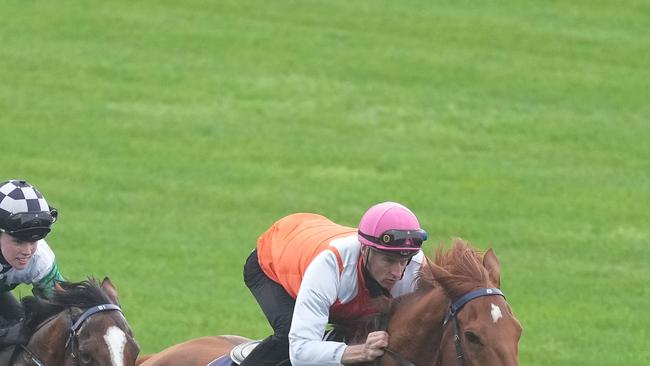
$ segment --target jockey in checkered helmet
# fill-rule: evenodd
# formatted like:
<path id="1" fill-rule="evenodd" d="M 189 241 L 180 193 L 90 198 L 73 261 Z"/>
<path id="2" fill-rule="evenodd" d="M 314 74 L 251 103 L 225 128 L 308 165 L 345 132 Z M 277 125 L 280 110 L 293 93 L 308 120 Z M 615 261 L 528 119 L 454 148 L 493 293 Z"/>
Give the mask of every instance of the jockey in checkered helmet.
<path id="1" fill-rule="evenodd" d="M 56 221 L 57 215 L 56 209 L 50 207 L 41 193 L 33 186 L 23 180 L 10 180 L 0 183 L 0 232 L 4 232 L 21 240 L 33 242 L 42 239 L 50 232 L 52 224 Z"/>
<path id="2" fill-rule="evenodd" d="M 34 187 L 23 180 L 8 180 L 0 183 L 0 351 L 4 346 L 27 344 L 28 338 L 20 306 L 11 291 L 20 284 L 30 284 L 34 295 L 43 298 L 51 298 L 56 283 L 64 280 L 58 268 L 54 254 L 47 243 L 43 238 L 50 232 L 52 224 L 56 221 L 57 211 L 49 206 L 42 194 Z"/>

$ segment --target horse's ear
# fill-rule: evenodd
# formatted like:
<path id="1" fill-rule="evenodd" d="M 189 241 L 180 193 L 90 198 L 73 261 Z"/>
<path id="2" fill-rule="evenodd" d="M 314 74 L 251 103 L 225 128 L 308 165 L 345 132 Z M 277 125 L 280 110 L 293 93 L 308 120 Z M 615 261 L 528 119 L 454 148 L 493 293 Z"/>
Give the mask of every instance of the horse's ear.
<path id="1" fill-rule="evenodd" d="M 491 247 L 485 254 L 483 258 L 483 266 L 487 269 L 491 282 L 498 288 L 500 288 L 500 265 L 495 253 Z"/>
<path id="2" fill-rule="evenodd" d="M 111 280 L 107 277 L 105 277 L 102 282 L 101 286 L 105 291 L 113 304 L 119 305 L 118 295 L 116 287 L 112 284 Z"/>

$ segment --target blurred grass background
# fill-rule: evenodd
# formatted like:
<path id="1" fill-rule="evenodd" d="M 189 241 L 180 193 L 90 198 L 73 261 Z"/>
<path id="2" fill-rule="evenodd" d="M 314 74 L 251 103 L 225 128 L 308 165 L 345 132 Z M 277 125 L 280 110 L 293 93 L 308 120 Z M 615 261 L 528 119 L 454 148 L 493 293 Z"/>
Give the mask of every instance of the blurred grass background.
<path id="1" fill-rule="evenodd" d="M 13 0 L 0 2 L 0 121 L 2 144 L 0 179 L 23 178 L 37 186 L 62 215 L 48 239 L 68 280 L 109 275 L 118 288 L 126 315 L 145 354 L 202 335 L 231 333 L 264 338 L 270 329 L 241 278 L 242 265 L 260 233 L 282 216 L 294 212 L 317 212 L 354 227 L 365 209 L 376 202 L 394 199 L 411 207 L 431 236 L 426 250 L 459 235 L 483 250 L 492 246 L 501 260 L 503 289 L 525 329 L 520 345 L 521 365 L 603 365 L 648 363 L 650 254 L 650 148 L 648 91 L 650 48 L 650 3 L 643 1 L 604 2 L 337 1 L 211 2 L 189 1 L 110 1 L 98 3 L 65 0 L 55 2 Z M 16 293 L 29 294 L 23 286 Z"/>

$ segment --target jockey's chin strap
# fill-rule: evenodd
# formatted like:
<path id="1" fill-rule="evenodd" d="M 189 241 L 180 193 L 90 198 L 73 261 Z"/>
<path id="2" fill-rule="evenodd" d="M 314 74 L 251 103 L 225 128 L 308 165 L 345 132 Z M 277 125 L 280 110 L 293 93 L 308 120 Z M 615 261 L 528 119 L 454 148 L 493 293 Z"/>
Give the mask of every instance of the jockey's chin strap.
<path id="1" fill-rule="evenodd" d="M 87 321 L 89 318 L 98 313 L 108 311 L 119 311 L 121 314 L 122 312 L 121 308 L 117 305 L 111 304 L 105 304 L 92 307 L 86 310 L 70 328 L 70 332 L 65 344 L 66 349 L 70 346 L 71 355 L 72 359 L 72 364 L 76 366 L 77 365 L 78 351 L 78 333 L 85 321 Z"/>
<path id="2" fill-rule="evenodd" d="M 505 295 L 497 288 L 481 288 L 468 293 L 450 305 L 448 312 L 443 322 L 444 327 L 450 319 L 453 320 L 454 330 L 454 342 L 459 366 L 464 366 L 464 354 L 462 348 L 458 323 L 456 315 L 466 303 L 476 298 L 486 296 L 501 296 L 505 298 Z"/>

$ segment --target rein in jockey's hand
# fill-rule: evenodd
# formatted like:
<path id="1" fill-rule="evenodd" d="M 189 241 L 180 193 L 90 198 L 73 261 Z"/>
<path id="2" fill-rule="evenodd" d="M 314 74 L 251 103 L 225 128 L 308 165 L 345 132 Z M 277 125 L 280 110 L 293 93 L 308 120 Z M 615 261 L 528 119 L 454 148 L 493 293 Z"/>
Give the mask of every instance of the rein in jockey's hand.
<path id="1" fill-rule="evenodd" d="M 357 345 L 350 345 L 346 347 L 341 360 L 341 364 L 350 364 L 373 361 L 384 354 L 384 348 L 388 346 L 388 341 L 389 337 L 387 332 L 383 331 L 378 331 L 369 333 L 365 343 Z"/>

